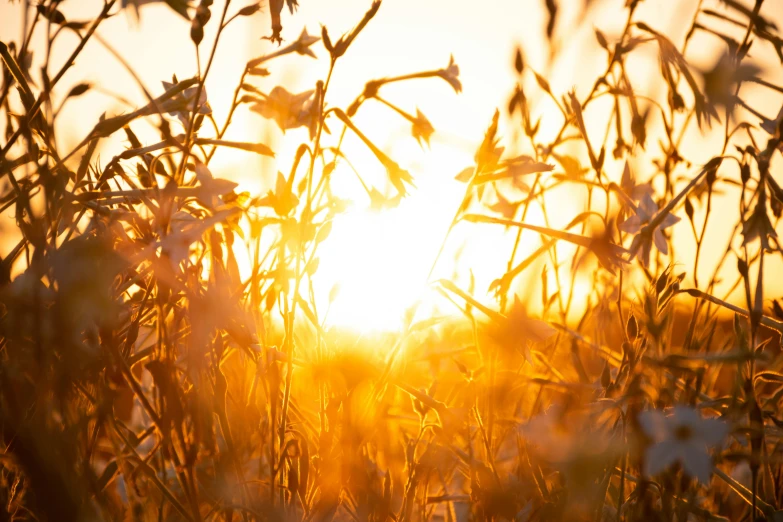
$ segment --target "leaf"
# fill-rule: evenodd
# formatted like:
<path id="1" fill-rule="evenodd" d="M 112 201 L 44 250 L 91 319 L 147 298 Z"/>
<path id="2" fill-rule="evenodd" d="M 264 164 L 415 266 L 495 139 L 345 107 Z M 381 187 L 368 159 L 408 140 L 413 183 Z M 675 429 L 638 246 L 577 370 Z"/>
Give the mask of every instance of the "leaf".
<path id="1" fill-rule="evenodd" d="M 631 342 L 635 341 L 638 335 L 638 325 L 635 316 L 632 314 L 630 314 L 626 326 L 626 334 L 628 338 Z"/>
<path id="2" fill-rule="evenodd" d="M 266 156 L 275 157 L 274 151 L 266 145 L 261 143 L 257 143 L 239 142 L 215 139 L 196 138 L 196 145 L 210 145 L 234 148 Z"/>
<path id="3" fill-rule="evenodd" d="M 754 381 L 759 380 L 767 382 L 778 382 L 783 383 L 783 374 L 770 370 L 755 372 Z"/>
<path id="4" fill-rule="evenodd" d="M 728 7 L 740 13 L 753 22 L 753 25 L 758 27 L 763 30 L 770 29 L 777 30 L 777 25 L 773 22 L 765 18 L 740 2 L 736 0 L 719 0 Z"/>
<path id="5" fill-rule="evenodd" d="M 333 48 L 330 52 L 334 60 L 342 56 L 347 50 L 353 41 L 368 23 L 377 13 L 381 4 L 381 0 L 373 0 L 370 8 L 352 31 L 346 35 L 343 35 L 338 42 L 334 44 Z"/>
<path id="6" fill-rule="evenodd" d="M 596 38 L 596 39 L 601 47 L 605 50 L 609 51 L 609 46 L 607 40 L 605 36 L 600 30 L 596 28 L 594 31 Z"/>
<path id="7" fill-rule="evenodd" d="M 595 213 L 590 211 L 586 211 L 579 214 L 570 221 L 564 228 L 569 229 L 584 221 Z"/>
<path id="8" fill-rule="evenodd" d="M 322 26 L 322 31 L 321 39 L 326 49 L 330 54 L 333 53 L 334 49 L 329 36 L 326 26 Z"/>
<path id="9" fill-rule="evenodd" d="M 266 76 L 270 75 L 270 71 L 269 70 L 265 68 L 255 67 L 250 67 L 252 68 L 248 68 L 247 73 L 252 76 Z"/>
<path id="10" fill-rule="evenodd" d="M 87 21 L 69 21 L 62 25 L 64 27 L 72 30 L 79 31 L 86 29 L 91 23 Z"/>
<path id="11" fill-rule="evenodd" d="M 96 485 L 96 491 L 103 491 L 114 478 L 116 476 L 118 469 L 118 464 L 116 460 L 111 460 L 105 467 Z"/>
<path id="12" fill-rule="evenodd" d="M 320 330 L 320 324 L 315 314 L 307 301 L 304 300 L 301 296 L 297 296 L 296 300 L 299 307 L 303 312 L 308 319 L 316 329 Z"/>
<path id="13" fill-rule="evenodd" d="M 490 125 L 485 133 L 484 140 L 474 156 L 477 166 L 477 172 L 483 172 L 494 171 L 503 152 L 503 148 L 498 146 L 497 130 L 498 130 L 499 111 L 497 109 L 494 114 Z"/>
<path id="14" fill-rule="evenodd" d="M 467 167 L 458 173 L 454 178 L 456 180 L 465 183 L 469 182 L 473 176 L 476 167 L 472 166 L 471 167 Z"/>
<path id="15" fill-rule="evenodd" d="M 600 236 L 596 237 L 589 237 L 545 227 L 537 226 L 517 221 L 478 214 L 466 214 L 460 219 L 468 222 L 494 224 L 516 227 L 533 231 L 556 239 L 565 241 L 587 249 L 595 255 L 602 266 L 614 273 L 614 267 L 628 262 L 620 256 L 629 252 L 624 248 L 611 242 L 609 238 Z"/>
<path id="16" fill-rule="evenodd" d="M 50 7 L 48 8 L 41 4 L 36 6 L 38 13 L 51 22 L 57 25 L 61 25 L 65 23 L 66 19 L 62 12 L 54 7 L 57 4 L 50 4 Z"/>
<path id="17" fill-rule="evenodd" d="M 551 95 L 552 94 L 550 86 L 547 80 L 540 75 L 534 70 L 533 69 L 533 73 L 538 84 L 542 90 Z"/>
<path id="18" fill-rule="evenodd" d="M 257 12 L 261 9 L 261 3 L 255 3 L 244 7 L 237 12 L 237 16 L 251 16 Z"/>
<path id="19" fill-rule="evenodd" d="M 557 18 L 558 5 L 555 0 L 545 0 L 545 7 L 547 11 L 547 19 L 546 34 L 548 39 L 551 43 Z"/>
<path id="20" fill-rule="evenodd" d="M 518 74 L 522 74 L 524 70 L 524 62 L 521 48 L 517 48 L 515 55 L 514 65 L 515 69 Z"/>
<path id="21" fill-rule="evenodd" d="M 69 92 L 66 97 L 68 98 L 73 97 L 77 97 L 87 92 L 91 88 L 91 84 L 86 82 L 78 84 L 72 88 Z"/>
<path id="22" fill-rule="evenodd" d="M 190 0 L 165 0 L 165 3 L 173 10 L 188 21 L 189 18 L 187 10 L 190 5 Z"/>
<path id="23" fill-rule="evenodd" d="M 23 103 L 28 110 L 32 107 L 35 102 L 34 96 L 22 71 L 22 70 L 14 57 L 10 53 L 6 44 L 0 41 L 0 55 L 9 71 L 21 88 L 20 92 Z"/>
<path id="24" fill-rule="evenodd" d="M 190 0 L 121 0 L 121 8 L 125 8 L 132 4 L 138 18 L 139 12 L 139 7 L 146 4 L 159 3 L 164 2 L 174 11 L 187 20 L 189 20 L 188 12 L 187 10 L 190 6 Z"/>
<path id="25" fill-rule="evenodd" d="M 319 229 L 316 236 L 315 243 L 319 244 L 326 240 L 330 234 L 332 230 L 333 223 L 332 221 L 328 221 L 322 225 Z"/>
<path id="26" fill-rule="evenodd" d="M 487 174 L 479 174 L 474 180 L 474 184 L 479 184 L 507 179 L 515 179 L 522 176 L 552 171 L 555 166 L 544 163 L 530 160 L 528 161 L 519 161 L 505 162 L 506 168 L 498 172 Z M 462 171 L 458 176 L 464 175 L 465 171 Z M 462 182 L 467 180 L 455 178 Z M 472 174 L 473 169 L 471 166 L 470 173 Z"/>
<path id="27" fill-rule="evenodd" d="M 497 321 L 503 321 L 503 316 L 499 313 L 487 307 L 468 294 L 466 293 L 449 280 L 442 279 L 435 282 L 447 290 L 455 294 L 482 312 L 490 318 Z"/>
<path id="28" fill-rule="evenodd" d="M 340 287 L 338 283 L 335 283 L 330 290 L 328 297 L 328 300 L 330 304 L 334 302 L 338 296 L 340 292 Z"/>
<path id="29" fill-rule="evenodd" d="M 599 160 L 595 155 L 589 140 L 586 129 L 583 117 L 581 105 L 576 96 L 574 90 L 569 93 L 571 109 L 574 113 L 578 127 L 586 144 L 591 163 L 591 165 L 598 173 L 601 169 L 603 161 L 602 155 Z"/>
<path id="30" fill-rule="evenodd" d="M 581 180 L 585 174 L 589 169 L 583 167 L 578 160 L 571 156 L 564 156 L 552 155 L 558 161 L 565 171 L 565 178 L 573 180 Z"/>
<path id="31" fill-rule="evenodd" d="M 158 114 L 162 111 L 167 112 L 181 106 L 180 110 L 185 108 L 189 100 L 179 95 L 189 89 L 198 83 L 198 79 L 193 78 L 173 84 L 167 82 L 163 82 L 166 87 L 166 92 L 142 108 L 131 113 L 117 116 L 107 119 L 101 119 L 90 134 L 87 139 L 92 139 L 109 136 L 118 130 L 124 127 L 136 118 L 153 114 Z"/>

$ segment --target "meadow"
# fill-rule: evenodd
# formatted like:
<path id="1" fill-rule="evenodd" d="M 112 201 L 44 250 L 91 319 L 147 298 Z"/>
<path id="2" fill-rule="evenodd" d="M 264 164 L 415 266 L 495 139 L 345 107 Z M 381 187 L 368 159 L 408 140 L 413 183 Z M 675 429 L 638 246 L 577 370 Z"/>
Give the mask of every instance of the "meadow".
<path id="1" fill-rule="evenodd" d="M 77 0 L 8 0 L 0 5 L 0 17 L 15 15 L 19 38 L 0 32 L 0 236 L 0 512 L 3 520 L 254 521 L 292 522 L 783 521 L 783 319 L 781 247 L 775 230 L 783 211 L 783 38 L 778 0 L 617 0 L 529 1 L 542 16 L 541 35 L 509 48 L 507 96 L 493 101 L 464 169 L 421 175 L 405 146 L 437 159 L 438 139 L 450 131 L 428 111 L 468 118 L 463 98 L 476 80 L 455 55 L 424 68 L 394 69 L 349 85 L 350 101 L 341 103 L 349 67 L 394 0 L 361 0 L 340 13 L 346 30 L 300 23 L 313 0 L 95 0 L 86 19 Z M 147 26 L 161 9 L 171 12 L 196 64 L 189 77 L 171 75 L 149 84 L 136 63 L 156 67 L 167 58 L 165 39 Z M 103 65 L 87 62 L 90 77 L 74 78 L 75 63 L 94 46 L 104 48 L 142 99 L 140 104 L 115 93 Z M 106 26 L 121 19 L 162 49 L 138 62 L 120 52 Z M 566 58 L 564 36 L 587 30 L 601 66 L 585 59 L 564 81 L 553 72 Z M 243 22 L 252 24 L 265 49 L 226 75 L 237 49 L 225 43 Z M 318 76 L 304 91 L 281 79 L 282 64 Z M 405 135 L 385 136 L 366 111 L 380 111 L 405 129 Z M 86 122 L 68 107 L 110 99 L 100 118 Z M 403 226 L 437 231 L 423 240 L 396 233 Z M 678 23 L 679 34 L 650 18 L 655 8 Z M 454 2 L 454 10 L 469 19 L 478 2 Z M 415 96 L 437 88 L 432 108 Z M 409 281 L 416 289 L 415 300 L 398 298 Z M 221 157 L 251 162 L 232 170 Z M 425 40 L 412 64 L 429 58 Z M 412 201 L 422 202 L 417 214 L 402 214 Z M 602 7 L 613 19 L 587 16 Z M 381 254 L 362 260 L 362 246 Z"/>

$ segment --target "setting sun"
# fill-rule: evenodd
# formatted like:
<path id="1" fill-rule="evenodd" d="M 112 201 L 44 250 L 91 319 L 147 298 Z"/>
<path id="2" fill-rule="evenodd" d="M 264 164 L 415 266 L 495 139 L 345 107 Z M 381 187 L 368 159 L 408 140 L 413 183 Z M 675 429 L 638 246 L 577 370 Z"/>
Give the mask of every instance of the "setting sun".
<path id="1" fill-rule="evenodd" d="M 414 213 L 406 213 L 403 207 L 383 213 L 366 210 L 357 210 L 336 218 L 331 236 L 322 249 L 319 270 L 324 282 L 332 281 L 336 288 L 335 300 L 328 307 L 328 323 L 358 329 L 379 329 L 398 330 L 402 323 L 401 312 L 415 304 L 427 290 L 427 258 L 434 258 L 433 246 L 437 241 L 439 231 L 417 226 L 420 222 Z"/>

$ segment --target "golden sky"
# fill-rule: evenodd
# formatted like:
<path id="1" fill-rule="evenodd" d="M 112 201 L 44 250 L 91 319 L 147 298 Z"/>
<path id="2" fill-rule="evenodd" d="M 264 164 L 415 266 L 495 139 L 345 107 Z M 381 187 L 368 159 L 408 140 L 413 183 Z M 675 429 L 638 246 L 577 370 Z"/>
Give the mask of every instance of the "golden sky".
<path id="1" fill-rule="evenodd" d="M 384 87 L 383 96 L 410 113 L 420 108 L 436 129 L 430 149 L 422 149 L 410 136 L 410 125 L 387 108 L 369 101 L 354 119 L 358 127 L 415 176 L 418 188 L 398 208 L 382 216 L 365 212 L 361 186 L 348 174 L 336 186 L 343 196 L 356 199 L 356 207 L 338 222 L 320 257 L 324 293 L 337 281 L 343 289 L 331 315 L 335 322 L 358 322 L 371 328 L 393 325 L 399 312 L 426 289 L 426 276 L 445 230 L 460 201 L 464 187 L 452 178 L 472 162 L 473 155 L 497 106 L 503 112 L 516 81 L 512 66 L 515 47 L 523 46 L 526 64 L 546 76 L 558 96 L 574 88 L 582 99 L 605 67 L 606 56 L 595 41 L 593 29 L 598 28 L 611 39 L 619 35 L 626 18 L 622 0 L 593 0 L 586 9 L 582 0 L 561 1 L 555 39 L 560 51 L 556 63 L 549 63 L 550 48 L 545 37 L 546 16 L 541 1 L 385 0 L 379 12 L 338 65 L 326 100 L 330 105 L 345 107 L 360 93 L 367 80 L 445 67 L 451 54 L 460 68 L 463 92 L 457 96 L 445 82 L 431 79 Z M 143 6 L 139 24 L 129 10 L 102 25 L 98 33 L 121 53 L 153 93 L 161 93 L 160 81 L 194 76 L 196 69 L 188 24 L 162 4 Z M 217 154 L 213 166 L 214 175 L 234 179 L 252 193 L 268 189 L 278 169 L 287 173 L 291 156 L 305 135 L 301 130 L 284 134 L 245 107 L 238 110 L 228 139 L 265 142 L 277 151 L 277 159 L 265 161 L 230 152 Z M 206 87 L 218 122 L 223 120 L 246 60 L 274 50 L 275 46 L 260 37 L 270 35 L 268 13 L 241 20 L 224 36 Z M 296 16 L 283 12 L 283 39 L 293 42 L 304 27 L 317 36 L 323 23 L 335 39 L 360 19 L 370 2 L 355 0 L 301 0 Z M 85 79 L 140 106 L 145 98 L 129 75 L 98 42 L 93 40 L 62 82 L 63 91 Z M 487 230 L 471 235 L 462 261 L 474 268 L 478 289 L 502 274 L 511 245 L 502 231 Z M 60 145 L 67 149 L 81 141 L 104 110 L 115 114 L 127 109 L 108 95 L 94 94 L 71 102 L 60 117 Z M 271 75 L 254 83 L 266 92 L 279 83 L 293 92 L 308 90 L 325 75 L 328 61 L 293 55 L 269 63 Z M 696 1 L 646 0 L 635 15 L 679 44 L 693 15 Z M 725 224 L 736 222 L 737 192 L 726 188 L 726 196 L 715 201 L 716 215 L 707 232 L 707 253 L 726 247 Z M 663 91 L 644 80 L 658 73 L 655 47 L 637 52 L 635 85 L 640 92 L 659 98 Z M 550 227 L 562 226 L 583 210 L 583 197 L 577 188 L 558 191 L 557 213 L 550 210 Z M 709 159 L 723 136 L 722 128 L 710 135 L 689 134 L 682 149 L 696 165 Z M 697 34 L 686 57 L 696 66 L 707 69 L 721 55 L 721 43 L 713 37 Z M 19 40 L 21 3 L 0 2 L 0 40 Z M 684 218 L 676 231 L 674 258 L 686 272 L 692 267 L 693 241 Z M 563 120 L 551 102 L 536 95 L 532 112 L 542 116 L 542 134 L 552 136 Z M 777 115 L 781 98 L 751 86 L 742 89 L 753 107 L 770 117 Z M 101 8 L 100 0 L 69 0 L 61 5 L 69 20 L 92 18 Z M 382 171 L 370 153 L 350 140 L 346 146 L 357 168 L 371 175 Z M 752 50 L 756 60 L 771 67 L 770 81 L 783 80 L 780 64 L 769 47 L 760 42 Z M 52 58 L 59 65 L 76 41 L 66 33 Z M 607 122 L 586 112 L 588 131 L 601 136 Z M 783 9 L 774 10 L 776 2 L 766 2 L 761 13 L 783 25 Z M 124 144 L 118 139 L 103 146 L 102 157 L 110 157 Z M 647 179 L 653 171 L 649 162 L 634 166 L 637 178 Z M 202 52 L 212 43 L 216 21 L 208 24 Z M 707 256 L 701 266 L 705 278 L 711 273 L 715 255 Z M 623 163 L 609 162 L 606 169 L 618 180 Z M 529 234 L 521 245 L 529 250 L 538 246 L 538 239 Z M 578 279 L 575 292 L 590 293 L 592 285 Z M 527 219 L 543 225 L 542 215 L 533 208 Z M 783 285 L 771 285 L 767 297 L 778 297 Z M 768 264 L 770 275 L 782 269 L 778 259 Z M 503 124 L 501 132 L 511 142 L 515 132 Z M 4 215 L 3 231 L 13 227 L 12 215 Z M 312 46 L 319 58 L 327 55 L 320 43 Z M 531 270 L 531 280 L 537 281 L 542 267 Z M 218 0 L 213 7 L 215 21 L 223 3 Z M 455 242 L 445 257 L 449 258 L 461 246 Z M 451 268 L 445 264 L 440 276 L 449 277 Z M 42 55 L 39 32 L 36 59 Z M 599 101 L 590 109 L 601 115 Z M 673 3 L 679 16 L 670 17 Z M 518 145 L 512 150 L 530 152 Z"/>

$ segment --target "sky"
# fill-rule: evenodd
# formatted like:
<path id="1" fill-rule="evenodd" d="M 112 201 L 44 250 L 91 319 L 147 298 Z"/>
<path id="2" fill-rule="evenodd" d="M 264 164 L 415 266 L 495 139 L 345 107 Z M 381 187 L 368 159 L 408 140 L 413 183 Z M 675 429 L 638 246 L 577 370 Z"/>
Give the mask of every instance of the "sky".
<path id="1" fill-rule="evenodd" d="M 593 29 L 599 28 L 609 39 L 620 35 L 625 19 L 622 0 L 562 1 L 554 36 L 559 58 L 550 64 L 551 47 L 546 43 L 543 1 L 384 0 L 380 10 L 336 68 L 327 98 L 328 105 L 346 107 L 361 91 L 367 80 L 445 67 L 452 55 L 460 69 L 463 91 L 457 95 L 445 82 L 431 79 L 383 87 L 382 96 L 411 114 L 420 109 L 436 129 L 430 147 L 421 147 L 410 136 L 410 125 L 386 107 L 369 101 L 354 119 L 357 126 L 416 177 L 417 188 L 398 208 L 383 216 L 368 214 L 361 187 L 346 169 L 336 183 L 338 194 L 356 200 L 355 208 L 335 224 L 333 234 L 321 253 L 324 291 L 339 282 L 341 295 L 330 313 L 334 321 L 356 321 L 371 327 L 391 310 L 398 311 L 420 294 L 429 292 L 426 279 L 439 245 L 465 189 L 452 178 L 470 164 L 496 108 L 504 111 L 517 79 L 512 66 L 516 47 L 522 47 L 526 65 L 547 77 L 554 93 L 564 94 L 573 88 L 582 99 L 606 64 L 606 56 L 596 42 Z M 97 33 L 121 54 L 152 93 L 162 93 L 161 80 L 193 77 L 197 68 L 187 22 L 160 3 L 142 6 L 138 20 L 130 8 L 107 21 Z M 104 111 L 114 115 L 129 109 L 112 97 L 113 93 L 140 107 L 145 97 L 128 73 L 98 40 L 91 42 L 62 82 L 63 91 L 86 79 L 110 94 L 94 94 L 68 103 L 60 118 L 59 144 L 67 150 L 81 141 Z M 270 188 L 277 170 L 288 172 L 290 159 L 306 134 L 297 130 L 282 134 L 275 126 L 244 109 L 238 110 L 227 139 L 264 142 L 278 152 L 276 160 L 262 160 L 239 153 L 219 153 L 211 165 L 214 175 L 233 179 L 255 194 Z M 246 60 L 274 51 L 275 45 L 261 37 L 271 34 L 265 5 L 259 15 L 237 20 L 233 29 L 225 33 L 206 84 L 210 102 L 219 123 L 224 117 Z M 334 41 L 358 21 L 371 3 L 363 0 L 301 1 L 297 14 L 283 13 L 283 39 L 293 42 L 303 29 L 316 36 L 325 25 Z M 485 287 L 503 271 L 511 247 L 503 231 L 484 230 L 467 236 L 469 247 L 461 250 L 466 265 L 474 265 L 477 288 Z M 295 55 L 269 62 L 270 75 L 254 84 L 266 92 L 280 83 L 293 93 L 312 89 L 316 81 L 325 77 L 328 61 Z M 696 0 L 678 1 L 674 18 L 669 1 L 642 1 L 636 16 L 680 44 L 696 7 Z M 736 192 L 715 201 L 717 221 L 708 228 L 706 250 L 714 254 L 725 246 L 724 223 L 736 221 Z M 583 196 L 576 188 L 558 191 L 557 211 L 551 211 L 549 226 L 564 225 L 582 210 Z M 721 53 L 721 44 L 713 37 L 697 34 L 687 54 L 694 67 L 708 69 Z M 22 3 L 0 0 L 0 41 L 20 40 Z M 657 55 L 653 47 L 638 52 L 634 82 L 639 90 L 658 97 L 661 92 L 645 79 L 656 72 Z M 346 148 L 358 169 L 372 182 L 382 180 L 382 169 L 367 150 L 349 137 Z M 683 147 L 698 168 L 722 137 L 720 131 L 709 135 L 688 134 Z M 98 13 L 103 2 L 92 0 L 65 0 L 60 7 L 68 20 L 90 19 Z M 553 135 L 563 122 L 554 105 L 543 97 L 535 97 L 534 113 L 542 116 L 542 135 Z M 773 118 L 782 100 L 767 90 L 748 89 L 754 107 Z M 684 241 L 675 241 L 675 258 L 686 271 L 692 266 L 693 242 L 684 229 L 679 231 Z M 51 61 L 60 65 L 77 41 L 71 34 L 63 34 Z M 223 1 L 215 1 L 201 51 L 209 49 Z M 757 61 L 781 68 L 770 49 L 762 43 L 753 48 Z M 101 156 L 108 159 L 125 145 L 119 137 L 102 145 Z M 761 13 L 783 25 L 783 12 L 767 1 Z M 602 135 L 606 122 L 588 115 L 588 132 Z M 646 178 L 653 172 L 651 164 L 634 165 L 637 177 Z M 539 239 L 527 234 L 522 244 L 523 250 L 537 248 Z M 716 255 L 706 256 L 700 272 L 707 278 Z M 513 144 L 516 131 L 503 122 L 500 132 Z M 623 164 L 608 162 L 607 171 L 618 180 Z M 459 242 L 450 242 L 444 259 L 450 259 L 460 248 Z M 453 267 L 444 262 L 435 276 L 450 277 Z M 587 295 L 592 287 L 580 278 L 575 292 Z M 43 54 L 41 32 L 34 47 L 37 61 Z M 533 209 L 528 220 L 544 225 L 543 217 Z M 319 42 L 312 47 L 321 59 L 327 54 Z M 9 230 L 14 218 L 6 213 L 2 230 Z M 535 83 L 527 75 L 524 87 L 533 93 Z M 770 289 L 771 298 L 783 291 L 782 283 Z M 143 139 L 153 140 L 155 135 L 139 130 Z M 770 263 L 768 271 L 780 270 L 780 263 Z M 247 4 L 234 0 L 232 10 Z M 517 145 L 516 153 L 530 152 Z"/>

